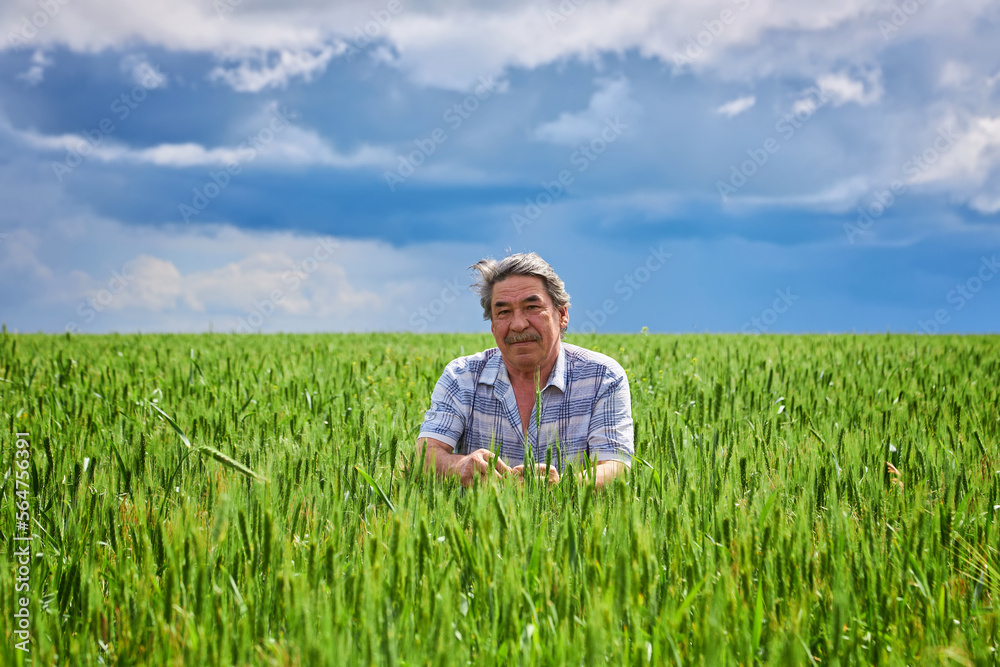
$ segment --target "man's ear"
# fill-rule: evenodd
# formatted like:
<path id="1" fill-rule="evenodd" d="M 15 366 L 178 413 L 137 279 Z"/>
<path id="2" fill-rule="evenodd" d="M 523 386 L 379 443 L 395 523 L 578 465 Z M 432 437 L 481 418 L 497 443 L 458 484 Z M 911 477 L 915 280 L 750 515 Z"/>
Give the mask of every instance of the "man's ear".
<path id="1" fill-rule="evenodd" d="M 565 329 L 568 325 L 569 318 L 568 317 L 568 306 L 563 306 L 558 309 L 559 317 L 560 328 Z"/>

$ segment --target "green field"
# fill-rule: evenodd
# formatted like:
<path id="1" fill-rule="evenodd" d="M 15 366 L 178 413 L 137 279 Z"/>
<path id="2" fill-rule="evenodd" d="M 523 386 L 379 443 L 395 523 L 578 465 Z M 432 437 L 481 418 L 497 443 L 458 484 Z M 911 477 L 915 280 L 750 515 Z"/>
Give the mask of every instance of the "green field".
<path id="1" fill-rule="evenodd" d="M 448 360 L 492 346 L 489 335 L 203 335 L 47 336 L 0 334 L 0 414 L 4 420 L 0 590 L 1 663 L 54 665 L 483 665 L 808 664 L 997 664 L 1000 647 L 1000 393 L 1000 338 L 985 336 L 572 336 L 566 340 L 616 357 L 630 375 L 639 462 L 602 492 L 568 478 L 554 487 L 491 482 L 467 491 L 407 464 L 433 386 Z M 30 508 L 30 589 L 16 593 L 17 505 L 26 495 Z M 16 649 L 14 609 L 29 596 L 30 654 Z M 16 486 L 19 460 L 29 461 L 27 487 Z M 17 456 L 16 433 L 27 433 L 27 458 Z"/>

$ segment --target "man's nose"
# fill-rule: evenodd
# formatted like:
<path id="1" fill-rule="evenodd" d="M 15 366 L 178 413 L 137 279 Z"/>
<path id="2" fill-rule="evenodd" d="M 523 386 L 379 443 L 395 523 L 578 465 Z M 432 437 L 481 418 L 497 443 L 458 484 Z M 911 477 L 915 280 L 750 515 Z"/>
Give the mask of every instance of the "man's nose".
<path id="1" fill-rule="evenodd" d="M 513 315 L 511 326 L 512 329 L 519 332 L 525 330 L 528 326 L 528 321 L 523 311 L 519 309 L 515 309 Z"/>

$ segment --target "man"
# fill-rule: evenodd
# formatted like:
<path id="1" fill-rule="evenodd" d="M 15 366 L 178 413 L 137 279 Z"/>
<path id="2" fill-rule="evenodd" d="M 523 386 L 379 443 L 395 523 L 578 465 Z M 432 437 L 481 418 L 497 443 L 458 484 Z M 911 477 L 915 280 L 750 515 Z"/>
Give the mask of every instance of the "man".
<path id="1" fill-rule="evenodd" d="M 489 319 L 497 347 L 450 362 L 434 389 L 417 441 L 417 451 L 424 456 L 427 467 L 442 475 L 456 475 L 466 487 L 479 478 L 523 477 L 532 474 L 546 477 L 550 483 L 557 483 L 567 461 L 574 461 L 579 471 L 587 455 L 596 465 L 596 485 L 602 486 L 631 465 L 633 453 L 633 428 L 628 380 L 621 366 L 608 356 L 561 342 L 568 325 L 569 294 L 551 266 L 535 253 L 513 254 L 500 261 L 485 258 L 472 267 L 480 273 L 476 284 L 485 318 Z M 526 471 L 523 463 L 529 450 L 536 469 Z M 535 404 L 540 389 L 541 405 Z"/>

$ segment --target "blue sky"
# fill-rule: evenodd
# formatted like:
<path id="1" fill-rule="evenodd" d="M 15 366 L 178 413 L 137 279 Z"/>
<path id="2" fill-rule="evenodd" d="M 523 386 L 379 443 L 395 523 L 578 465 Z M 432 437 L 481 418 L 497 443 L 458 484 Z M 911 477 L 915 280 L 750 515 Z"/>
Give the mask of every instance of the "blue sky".
<path id="1" fill-rule="evenodd" d="M 0 280 L 0 319 L 17 331 L 486 331 L 467 268 L 482 257 L 534 250 L 555 266 L 571 293 L 570 330 L 609 332 L 983 332 L 1000 332 L 1000 110 L 1000 5 L 984 1 L 847 2 L 825 7 L 788 0 L 472 2 L 273 2 L 269 0 L 15 1 L 0 7 Z"/>

